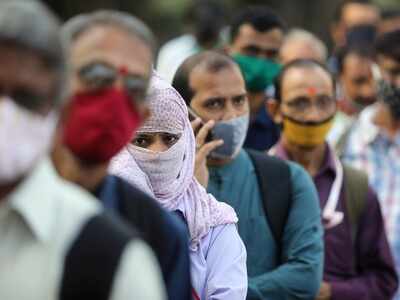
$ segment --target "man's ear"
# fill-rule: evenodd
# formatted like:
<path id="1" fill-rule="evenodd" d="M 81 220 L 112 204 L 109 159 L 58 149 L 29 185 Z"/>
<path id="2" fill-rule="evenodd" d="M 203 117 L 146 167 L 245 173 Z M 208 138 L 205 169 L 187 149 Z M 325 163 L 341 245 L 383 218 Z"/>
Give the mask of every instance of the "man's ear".
<path id="1" fill-rule="evenodd" d="M 281 112 L 281 107 L 279 101 L 273 98 L 271 98 L 266 101 L 266 109 L 274 122 L 277 124 L 282 124 L 283 120 Z"/>
<path id="2" fill-rule="evenodd" d="M 344 41 L 344 37 L 345 33 L 343 27 L 340 23 L 336 22 L 330 26 L 330 29 L 331 37 L 335 45 L 339 47 L 343 45 Z"/>

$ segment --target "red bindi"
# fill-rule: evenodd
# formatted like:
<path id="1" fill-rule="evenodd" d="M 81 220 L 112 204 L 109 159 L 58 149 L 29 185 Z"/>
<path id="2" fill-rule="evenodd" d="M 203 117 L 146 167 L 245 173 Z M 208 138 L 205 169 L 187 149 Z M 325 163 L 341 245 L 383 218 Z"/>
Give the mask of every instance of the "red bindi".
<path id="1" fill-rule="evenodd" d="M 314 87 L 308 87 L 307 89 L 307 93 L 312 97 L 316 95 L 317 91 L 318 90 Z"/>
<path id="2" fill-rule="evenodd" d="M 128 70 L 126 66 L 121 66 L 119 69 L 119 73 L 122 75 L 127 75 L 128 74 Z"/>

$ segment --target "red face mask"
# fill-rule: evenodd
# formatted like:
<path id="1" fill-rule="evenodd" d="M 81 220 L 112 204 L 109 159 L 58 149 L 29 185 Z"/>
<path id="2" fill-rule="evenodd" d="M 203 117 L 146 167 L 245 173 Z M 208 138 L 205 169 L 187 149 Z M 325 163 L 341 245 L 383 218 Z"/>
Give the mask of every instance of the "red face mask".
<path id="1" fill-rule="evenodd" d="M 76 156 L 85 161 L 91 163 L 96 163 L 107 162 L 123 148 L 133 137 L 135 130 L 140 126 L 142 121 L 132 102 L 132 100 L 124 91 L 113 88 L 91 92 L 86 92 L 78 93 L 73 97 L 68 117 L 64 127 L 64 143 Z"/>

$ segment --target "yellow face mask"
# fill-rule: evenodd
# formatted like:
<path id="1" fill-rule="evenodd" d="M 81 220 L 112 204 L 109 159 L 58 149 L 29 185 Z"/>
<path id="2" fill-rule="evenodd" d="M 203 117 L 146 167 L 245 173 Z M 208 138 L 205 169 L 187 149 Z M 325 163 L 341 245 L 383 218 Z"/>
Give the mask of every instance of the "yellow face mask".
<path id="1" fill-rule="evenodd" d="M 310 123 L 298 121 L 291 118 L 285 116 L 283 122 L 283 131 L 282 133 L 289 142 L 300 146 L 309 147 L 314 147 L 324 143 L 325 139 L 333 124 L 334 115 L 331 117 L 319 123 Z"/>

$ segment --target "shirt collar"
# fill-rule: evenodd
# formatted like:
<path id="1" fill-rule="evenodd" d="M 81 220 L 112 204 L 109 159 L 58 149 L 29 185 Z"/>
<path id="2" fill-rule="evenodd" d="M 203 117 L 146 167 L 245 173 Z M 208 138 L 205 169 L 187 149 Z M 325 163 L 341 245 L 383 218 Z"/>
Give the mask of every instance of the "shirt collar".
<path id="1" fill-rule="evenodd" d="M 56 216 L 57 209 L 54 197 L 54 193 L 59 183 L 56 172 L 50 160 L 47 158 L 40 162 L 39 162 L 32 172 L 17 188 L 8 198 L 9 207 L 20 215 L 23 219 L 36 238 L 44 242 L 48 241 L 51 237 L 52 229 L 57 221 Z M 46 186 L 46 191 L 43 193 L 43 187 Z"/>
<path id="2" fill-rule="evenodd" d="M 244 149 L 242 148 L 239 152 L 238 154 L 233 160 L 226 164 L 221 166 L 209 166 L 209 170 L 211 175 L 215 175 L 216 174 L 220 175 L 224 177 L 229 177 L 229 175 L 241 169 L 246 162 L 246 153 Z"/>
<path id="3" fill-rule="evenodd" d="M 334 152 L 331 147 L 328 143 L 325 143 L 326 147 L 325 149 L 324 160 L 322 165 L 319 171 L 316 176 L 317 177 L 322 175 L 328 172 L 331 172 L 335 177 L 336 175 L 336 167 L 335 163 Z M 281 140 L 271 149 L 270 153 L 284 160 L 291 160 L 287 151 L 284 147 L 282 142 Z"/>

